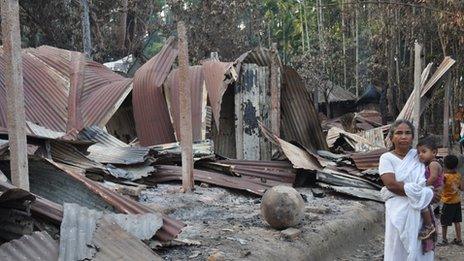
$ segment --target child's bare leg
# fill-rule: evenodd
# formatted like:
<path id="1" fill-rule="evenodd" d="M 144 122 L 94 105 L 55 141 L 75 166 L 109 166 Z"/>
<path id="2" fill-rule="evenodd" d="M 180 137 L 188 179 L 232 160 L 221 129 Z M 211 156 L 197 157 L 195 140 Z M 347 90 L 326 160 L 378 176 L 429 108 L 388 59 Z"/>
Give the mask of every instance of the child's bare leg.
<path id="1" fill-rule="evenodd" d="M 454 223 L 455 228 L 456 238 L 458 241 L 462 240 L 461 237 L 461 228 L 460 223 Z"/>
<path id="2" fill-rule="evenodd" d="M 447 241 L 447 226 L 442 226 L 442 233 L 443 241 Z"/>
<path id="3" fill-rule="evenodd" d="M 428 208 L 425 209 L 421 211 L 421 217 L 422 215 L 423 222 L 425 226 L 429 226 L 432 225 L 432 221 L 431 214 Z"/>

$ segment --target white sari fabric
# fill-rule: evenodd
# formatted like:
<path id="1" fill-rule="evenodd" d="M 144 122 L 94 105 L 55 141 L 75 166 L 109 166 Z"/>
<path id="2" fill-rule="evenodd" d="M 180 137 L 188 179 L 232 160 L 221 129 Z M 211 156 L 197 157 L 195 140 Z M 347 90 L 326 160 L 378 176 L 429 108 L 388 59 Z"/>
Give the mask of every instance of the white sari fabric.
<path id="1" fill-rule="evenodd" d="M 405 184 L 404 188 L 406 196 L 399 196 L 389 191 L 385 188 L 382 188 L 381 195 L 385 201 L 386 213 L 385 244 L 384 261 L 397 261 L 401 260 L 418 261 L 433 260 L 434 256 L 434 252 L 429 252 L 425 254 L 422 253 L 421 241 L 417 238 L 422 224 L 421 214 L 421 210 L 427 207 L 433 198 L 433 192 L 430 188 L 426 187 L 425 170 L 425 165 L 419 162 L 416 149 L 411 149 L 404 158 L 394 172 L 396 180 Z"/>

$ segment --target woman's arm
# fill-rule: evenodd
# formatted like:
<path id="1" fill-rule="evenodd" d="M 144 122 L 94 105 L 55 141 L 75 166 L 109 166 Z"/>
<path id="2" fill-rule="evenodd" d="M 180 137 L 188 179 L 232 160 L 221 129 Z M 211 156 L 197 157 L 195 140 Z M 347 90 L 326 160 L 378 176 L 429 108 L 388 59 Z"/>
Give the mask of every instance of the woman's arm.
<path id="1" fill-rule="evenodd" d="M 405 183 L 396 181 L 394 173 L 385 173 L 381 175 L 382 182 L 386 187 L 386 188 L 392 192 L 400 196 L 406 196 L 404 189 L 404 184 Z"/>
<path id="2" fill-rule="evenodd" d="M 427 180 L 426 185 L 429 186 L 433 185 L 433 184 L 437 179 L 441 171 L 441 167 L 439 163 L 434 161 L 429 164 L 430 173 L 430 177 Z"/>

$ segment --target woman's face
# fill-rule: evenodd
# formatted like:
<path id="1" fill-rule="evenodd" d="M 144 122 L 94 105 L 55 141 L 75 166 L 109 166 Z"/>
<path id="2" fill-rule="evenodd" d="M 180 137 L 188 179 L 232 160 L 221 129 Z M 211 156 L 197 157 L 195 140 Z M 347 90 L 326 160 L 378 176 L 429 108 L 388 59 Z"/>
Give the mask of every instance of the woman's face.
<path id="1" fill-rule="evenodd" d="M 408 125 L 404 123 L 402 123 L 397 127 L 393 133 L 393 137 L 391 139 L 392 143 L 394 144 L 395 148 L 402 149 L 409 149 L 412 143 L 413 138 L 412 131 Z"/>

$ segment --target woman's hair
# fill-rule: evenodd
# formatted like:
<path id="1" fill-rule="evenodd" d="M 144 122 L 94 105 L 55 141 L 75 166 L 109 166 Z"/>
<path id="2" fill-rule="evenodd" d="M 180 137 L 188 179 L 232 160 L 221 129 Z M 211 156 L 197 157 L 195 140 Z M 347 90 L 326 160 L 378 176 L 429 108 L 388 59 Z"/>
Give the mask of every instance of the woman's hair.
<path id="1" fill-rule="evenodd" d="M 430 136 L 422 138 L 418 142 L 417 147 L 422 146 L 423 146 L 431 150 L 437 150 L 438 148 L 437 146 L 434 138 Z"/>
<path id="2" fill-rule="evenodd" d="M 399 125 L 404 124 L 408 125 L 409 129 L 410 128 L 413 139 L 415 134 L 414 131 L 414 125 L 408 120 L 404 119 L 400 119 L 391 124 L 388 135 L 389 135 L 391 141 L 395 132 Z M 392 145 L 390 148 L 390 150 L 394 150 L 395 148 L 393 142 Z"/>

